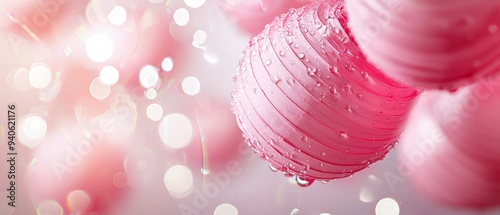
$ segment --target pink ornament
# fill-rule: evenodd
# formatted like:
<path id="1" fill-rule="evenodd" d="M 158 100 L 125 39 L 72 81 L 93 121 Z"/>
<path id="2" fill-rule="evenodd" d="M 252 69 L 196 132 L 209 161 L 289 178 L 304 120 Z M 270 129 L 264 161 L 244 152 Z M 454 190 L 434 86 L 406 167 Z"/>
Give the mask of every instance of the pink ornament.
<path id="1" fill-rule="evenodd" d="M 332 1 L 322 4 L 311 4 L 289 12 L 273 22 L 260 34 L 251 40 L 238 67 L 233 95 L 233 110 L 248 142 L 261 157 L 271 163 L 271 169 L 280 170 L 288 175 L 297 174 L 299 184 L 306 185 L 314 179 L 326 180 L 347 177 L 367 167 L 374 162 L 382 159 L 395 144 L 403 130 L 407 116 L 418 93 L 417 89 L 404 86 L 383 75 L 379 70 L 367 63 L 364 57 L 350 36 L 346 25 L 347 19 L 342 10 L 344 1 Z"/>
<path id="2" fill-rule="evenodd" d="M 402 176 L 409 177 L 418 190 L 427 196 L 440 202 L 457 207 L 478 208 L 494 207 L 500 205 L 500 157 L 500 136 L 496 126 L 500 121 L 498 110 L 500 103 L 500 78 L 495 80 L 489 80 L 464 89 L 457 92 L 457 95 L 433 94 L 424 96 L 412 116 L 407 131 L 401 138 L 401 159 L 406 171 Z"/>
<path id="3" fill-rule="evenodd" d="M 367 56 L 368 60 L 392 77 L 411 85 L 429 88 L 443 88 L 452 90 L 475 81 L 485 76 L 493 74 L 500 70 L 500 33 L 498 29 L 500 25 L 500 2 L 487 0 L 459 0 L 423 1 L 403 0 L 399 1 L 379 0 L 371 1 L 361 0 L 346 1 L 346 10 L 350 18 L 349 25 L 357 42 L 362 50 Z"/>

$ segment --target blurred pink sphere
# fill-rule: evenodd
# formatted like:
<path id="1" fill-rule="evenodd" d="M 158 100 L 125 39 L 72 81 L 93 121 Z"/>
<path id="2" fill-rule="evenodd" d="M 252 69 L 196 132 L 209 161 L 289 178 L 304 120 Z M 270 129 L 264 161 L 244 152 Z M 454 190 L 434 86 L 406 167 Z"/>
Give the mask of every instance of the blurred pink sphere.
<path id="1" fill-rule="evenodd" d="M 433 93 L 425 94 L 412 115 L 407 131 L 402 137 L 401 142 L 402 148 L 400 156 L 402 161 L 403 176 L 411 178 L 418 190 L 427 196 L 440 202 L 453 206 L 471 208 L 481 208 L 494 207 L 500 205 L 500 157 L 500 135 L 495 125 L 500 123 L 500 115 L 498 109 L 500 102 L 500 79 L 496 78 L 479 83 L 459 91 L 453 95 L 442 93 Z"/>
<path id="2" fill-rule="evenodd" d="M 70 140 L 62 134 L 57 134 L 53 137 L 49 138 L 36 148 L 34 159 L 28 169 L 26 179 L 36 205 L 40 206 L 47 201 L 56 201 L 64 211 L 64 214 L 92 214 L 94 211 L 100 214 L 104 214 L 127 193 L 128 180 L 124 168 L 124 150 L 120 147 L 107 142 L 98 134 L 93 131 L 92 136 L 88 139 L 81 135 L 72 136 Z"/>
<path id="3" fill-rule="evenodd" d="M 455 89 L 496 73 L 500 70 L 500 47 L 500 32 L 498 28 L 500 24 L 500 2 L 487 0 L 456 0 L 424 1 L 402 0 L 398 1 L 378 0 L 353 0 L 346 2 L 346 10 L 350 19 L 349 25 L 357 42 L 369 61 L 393 78 L 409 85 L 434 89 Z"/>

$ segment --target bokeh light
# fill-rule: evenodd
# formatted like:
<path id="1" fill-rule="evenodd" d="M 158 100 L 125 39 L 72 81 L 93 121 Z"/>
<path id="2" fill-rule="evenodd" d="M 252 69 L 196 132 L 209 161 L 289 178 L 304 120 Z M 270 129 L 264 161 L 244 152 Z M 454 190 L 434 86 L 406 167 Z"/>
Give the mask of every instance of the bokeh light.
<path id="1" fill-rule="evenodd" d="M 31 140 L 38 140 L 42 138 L 46 135 L 47 129 L 47 124 L 45 120 L 41 117 L 37 116 L 30 116 L 26 118 L 22 124 L 23 134 L 25 137 Z"/>
<path id="2" fill-rule="evenodd" d="M 376 215 L 399 215 L 400 211 L 398 203 L 393 199 L 391 198 L 383 198 L 385 199 L 381 199 L 377 204 L 375 209 Z"/>
<path id="3" fill-rule="evenodd" d="M 193 35 L 193 45 L 196 47 L 200 46 L 204 44 L 206 44 L 205 43 L 207 39 L 207 35 L 205 31 L 201 30 L 197 30 Z"/>
<path id="4" fill-rule="evenodd" d="M 188 6 L 192 8 L 198 8 L 204 5 L 206 0 L 184 0 L 184 3 Z"/>
<path id="5" fill-rule="evenodd" d="M 63 209 L 59 203 L 53 200 L 47 200 L 38 206 L 37 211 L 37 215 L 63 215 Z"/>
<path id="6" fill-rule="evenodd" d="M 109 22 L 113 24 L 118 26 L 124 24 L 127 18 L 127 12 L 124 7 L 120 6 L 115 6 L 111 12 L 109 13 L 107 19 L 108 17 Z"/>
<path id="7" fill-rule="evenodd" d="M 187 76 L 189 77 L 184 78 L 182 82 L 182 89 L 185 94 L 192 96 L 196 95 L 200 92 L 201 88 L 200 82 L 198 78 L 191 76 Z"/>
<path id="8" fill-rule="evenodd" d="M 214 212 L 214 215 L 238 215 L 238 211 L 236 207 L 231 204 L 225 203 L 226 204 L 221 204 L 217 206 Z"/>
<path id="9" fill-rule="evenodd" d="M 164 144 L 170 148 L 177 149 L 183 148 L 187 146 L 190 142 L 192 138 L 193 132 L 192 124 L 189 119 L 185 115 L 178 113 L 173 113 L 164 117 L 161 122 L 159 127 L 159 131 L 160 137 Z"/>
<path id="10" fill-rule="evenodd" d="M 52 76 L 50 68 L 48 65 L 42 63 L 32 64 L 30 71 L 29 72 L 29 81 L 32 87 L 38 89 L 42 89 L 46 87 L 50 84 L 52 80 Z"/>
<path id="11" fill-rule="evenodd" d="M 173 17 L 175 23 L 180 26 L 185 26 L 189 23 L 190 17 L 189 11 L 187 9 L 183 8 L 179 8 L 174 12 Z"/>
<path id="12" fill-rule="evenodd" d="M 193 188 L 193 176 L 191 170 L 185 166 L 181 165 L 176 165 L 171 167 L 165 172 L 164 179 L 164 183 L 167 189 L 172 196 L 176 198 L 182 198 L 190 194 Z"/>
<path id="13" fill-rule="evenodd" d="M 114 175 L 113 180 L 114 185 L 119 188 L 123 188 L 127 186 L 128 186 L 129 183 L 127 175 L 125 172 L 119 172 Z"/>
<path id="14" fill-rule="evenodd" d="M 24 68 L 19 68 L 15 70 L 13 76 L 13 83 L 15 87 L 18 91 L 24 92 L 29 90 L 32 88 L 32 84 L 30 83 L 29 76 L 30 72 L 28 69 Z M 45 83 L 41 84 L 44 85 L 45 85 Z M 33 81 L 36 82 L 38 81 Z"/>
<path id="15" fill-rule="evenodd" d="M 167 72 L 170 72 L 173 68 L 174 65 L 173 62 L 172 58 L 168 57 L 166 58 L 164 58 L 161 64 L 163 70 Z"/>
<path id="16" fill-rule="evenodd" d="M 148 118 L 154 121 L 159 121 L 163 116 L 163 109 L 159 104 L 155 103 L 148 105 L 146 112 L 148 117 Z"/>
<path id="17" fill-rule="evenodd" d="M 86 44 L 86 51 L 89 58 L 93 61 L 98 63 L 103 62 L 104 62 L 110 59 L 113 54 L 114 50 L 114 44 L 112 40 L 107 36 L 103 34 L 94 34 L 87 39 Z"/>
<path id="18" fill-rule="evenodd" d="M 68 195 L 67 200 L 68 207 L 70 210 L 72 214 L 74 214 L 83 213 L 91 204 L 91 199 L 90 197 L 85 191 L 81 190 L 74 190 Z"/>
<path id="19" fill-rule="evenodd" d="M 141 84 L 144 88 L 150 88 L 155 86 L 158 84 L 159 78 L 158 70 L 154 67 L 150 65 L 147 65 L 140 70 L 139 76 L 139 80 Z"/>
<path id="20" fill-rule="evenodd" d="M 157 91 L 155 89 L 151 88 L 150 88 L 146 90 L 145 93 L 146 98 L 150 100 L 154 100 L 157 96 Z"/>
<path id="21" fill-rule="evenodd" d="M 107 98 L 111 91 L 111 87 L 108 85 L 103 83 L 100 79 L 101 78 L 95 78 L 91 83 L 89 87 L 90 94 L 95 98 L 99 100 L 101 100 Z"/>
<path id="22" fill-rule="evenodd" d="M 103 68 L 102 68 L 100 72 L 100 79 L 104 84 L 109 85 L 113 85 L 117 83 L 119 79 L 119 72 L 115 67 L 111 66 L 107 66 Z"/>

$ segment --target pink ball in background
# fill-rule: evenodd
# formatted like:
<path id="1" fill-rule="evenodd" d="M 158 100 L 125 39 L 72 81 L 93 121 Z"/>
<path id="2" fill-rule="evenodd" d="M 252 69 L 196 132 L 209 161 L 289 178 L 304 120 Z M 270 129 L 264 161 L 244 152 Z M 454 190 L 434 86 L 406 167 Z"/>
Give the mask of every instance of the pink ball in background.
<path id="1" fill-rule="evenodd" d="M 61 26 L 65 26 L 69 24 L 76 24 L 72 27 L 77 27 L 77 23 L 76 15 L 84 13 L 88 0 L 79 1 L 59 0 L 24 0 L 22 1 L 6 1 L 2 3 L 2 7 L 0 10 L 1 15 L 8 15 L 10 21 L 8 28 L 10 31 L 22 35 L 26 38 L 32 39 L 36 41 L 43 40 L 47 40 L 54 41 L 58 34 L 57 29 Z"/>
<path id="2" fill-rule="evenodd" d="M 243 142 L 243 138 L 228 104 L 214 100 L 209 102 L 209 99 L 205 102 L 198 100 L 194 115 L 189 118 L 193 119 L 194 127 L 193 132 L 197 134 L 193 141 L 195 142 L 190 146 L 188 154 L 191 155 L 202 155 L 200 156 L 192 156 L 190 161 L 202 164 L 203 169 L 217 172 L 225 169 L 228 162 L 239 158 L 237 153 L 238 147 Z"/>
<path id="3" fill-rule="evenodd" d="M 26 173 L 26 182 L 33 196 L 38 211 L 53 210 L 63 210 L 65 214 L 90 214 L 95 213 L 104 214 L 127 193 L 128 180 L 124 168 L 124 150 L 120 146 L 110 143 L 98 134 L 97 130 L 91 132 L 91 137 L 87 138 L 82 135 L 75 135 L 64 128 L 65 134 L 60 133 L 49 138 L 36 148 L 34 158 Z M 69 134 L 71 137 L 64 136 Z"/>
<path id="4" fill-rule="evenodd" d="M 422 1 L 403 0 L 399 1 L 374 0 L 346 1 L 346 10 L 350 19 L 349 25 L 353 32 L 354 37 L 362 50 L 366 54 L 369 61 L 378 67 L 385 73 L 398 80 L 410 85 L 428 88 L 453 90 L 482 78 L 482 77 L 493 74 L 500 70 L 500 47 L 500 30 L 500 2 L 487 0 L 464 0 Z"/>
<path id="5" fill-rule="evenodd" d="M 343 1 L 332 1 L 322 4 L 311 4 L 289 12 L 273 22 L 261 33 L 251 40 L 238 67 L 233 95 L 233 110 L 248 142 L 261 157 L 271 163 L 271 169 L 279 170 L 289 175 L 296 175 L 300 185 L 307 185 L 315 179 L 324 180 L 347 177 L 367 167 L 374 162 L 383 159 L 386 153 L 394 146 L 403 130 L 408 113 L 412 108 L 414 99 L 418 94 L 418 90 L 403 85 L 390 79 L 368 63 L 350 36 L 346 26 L 347 20 L 343 10 Z"/>
<path id="6" fill-rule="evenodd" d="M 500 179 L 500 136 L 496 126 L 500 121 L 498 110 L 500 103 L 499 78 L 488 80 L 460 90 L 454 95 L 443 93 L 430 93 L 424 95 L 414 111 L 407 129 L 401 140 L 402 149 L 400 155 L 405 171 L 404 176 L 410 178 L 417 189 L 422 193 L 435 200 L 455 207 L 478 208 L 494 207 L 500 205 L 500 189 L 499 185 Z"/>

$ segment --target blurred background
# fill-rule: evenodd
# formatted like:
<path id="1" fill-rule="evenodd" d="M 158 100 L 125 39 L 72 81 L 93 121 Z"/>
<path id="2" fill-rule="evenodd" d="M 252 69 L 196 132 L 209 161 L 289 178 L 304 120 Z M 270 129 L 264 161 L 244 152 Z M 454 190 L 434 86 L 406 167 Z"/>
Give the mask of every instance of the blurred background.
<path id="1" fill-rule="evenodd" d="M 0 0 L 0 98 L 1 140 L 0 215 L 16 215 L 109 214 L 113 215 L 160 214 L 212 214 L 216 215 L 261 214 L 325 215 L 360 214 L 394 215 L 401 214 L 500 214 L 500 209 L 471 210 L 444 206 L 420 195 L 410 184 L 413 166 L 398 160 L 398 146 L 383 160 L 348 178 L 323 183 L 317 182 L 306 188 L 299 187 L 293 179 L 271 171 L 267 162 L 260 160 L 245 143 L 230 108 L 232 82 L 238 61 L 251 36 L 259 32 L 275 16 L 306 3 L 301 0 L 264 2 L 257 0 Z M 9 205 L 10 188 L 7 135 L 7 109 L 13 103 L 16 121 L 15 208 Z"/>

